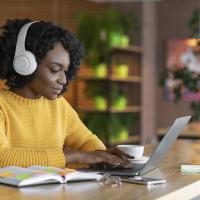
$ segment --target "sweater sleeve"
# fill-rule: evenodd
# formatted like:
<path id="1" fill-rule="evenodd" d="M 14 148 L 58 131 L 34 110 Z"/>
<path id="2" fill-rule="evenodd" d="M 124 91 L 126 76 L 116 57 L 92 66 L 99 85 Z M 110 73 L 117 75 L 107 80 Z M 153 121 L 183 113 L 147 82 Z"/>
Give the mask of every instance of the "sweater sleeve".
<path id="1" fill-rule="evenodd" d="M 44 149 L 34 148 L 14 147 L 10 144 L 9 140 L 9 136 L 6 135 L 6 131 L 5 120 L 2 112 L 0 109 L 0 167 L 10 166 L 12 165 L 16 166 L 27 167 L 33 165 L 41 165 L 59 167 L 64 167 L 65 165 L 65 160 L 64 155 L 62 149 L 54 148 Z"/>
<path id="2" fill-rule="evenodd" d="M 72 149 L 77 149 L 85 151 L 88 151 L 103 150 L 107 148 L 105 146 L 100 139 L 89 130 L 81 120 L 75 110 L 67 103 L 68 104 L 68 108 L 67 113 L 68 111 L 67 117 L 67 121 L 68 123 L 67 128 L 67 132 L 65 140 L 65 145 L 71 148 Z"/>

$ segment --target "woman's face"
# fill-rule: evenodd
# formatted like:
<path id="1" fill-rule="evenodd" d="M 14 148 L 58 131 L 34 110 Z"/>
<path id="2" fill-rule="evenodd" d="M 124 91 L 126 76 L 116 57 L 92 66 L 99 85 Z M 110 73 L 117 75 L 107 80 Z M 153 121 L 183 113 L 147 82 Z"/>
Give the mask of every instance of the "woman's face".
<path id="1" fill-rule="evenodd" d="M 63 85 L 66 84 L 66 78 L 65 73 L 68 69 L 70 64 L 70 58 L 69 54 L 64 48 L 61 43 L 57 43 L 53 49 L 48 52 L 40 64 L 38 65 L 36 73 L 34 78 L 24 89 L 23 88 L 25 97 L 33 99 L 36 99 L 42 96 L 50 100 L 52 100 L 56 99 L 61 92 L 63 88 Z"/>

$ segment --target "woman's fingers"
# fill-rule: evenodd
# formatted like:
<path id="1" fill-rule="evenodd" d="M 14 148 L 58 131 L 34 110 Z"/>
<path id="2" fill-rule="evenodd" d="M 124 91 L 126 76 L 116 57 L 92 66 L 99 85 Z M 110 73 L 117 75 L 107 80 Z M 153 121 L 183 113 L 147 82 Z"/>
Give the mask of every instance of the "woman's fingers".
<path id="1" fill-rule="evenodd" d="M 118 157 L 111 154 L 107 153 L 103 151 L 98 151 L 94 152 L 96 156 L 96 162 L 100 163 L 103 162 L 108 163 L 112 165 L 116 165 L 116 166 L 120 165 L 121 161 Z"/>
<path id="2" fill-rule="evenodd" d="M 106 152 L 116 155 L 125 161 L 128 161 L 128 159 L 132 159 L 135 157 L 133 156 L 132 156 L 123 152 L 117 148 L 116 147 L 112 147 L 108 149 L 107 148 Z"/>
<path id="3" fill-rule="evenodd" d="M 132 167 L 131 163 L 128 162 L 130 161 L 121 158 L 118 156 L 114 154 L 108 153 L 105 151 L 99 151 L 95 152 L 103 159 L 101 161 L 108 163 L 115 166 L 120 166 L 124 168 L 128 168 Z"/>
<path id="4" fill-rule="evenodd" d="M 101 151 L 89 152 L 81 152 L 79 156 L 79 159 L 80 163 L 91 164 L 107 163 L 113 166 L 119 166 L 123 168 L 131 168 L 132 166 L 129 162 L 129 161 L 124 158 L 123 158 L 119 156 L 115 153 L 115 154 L 108 153 L 105 151 L 103 151 L 99 150 Z"/>

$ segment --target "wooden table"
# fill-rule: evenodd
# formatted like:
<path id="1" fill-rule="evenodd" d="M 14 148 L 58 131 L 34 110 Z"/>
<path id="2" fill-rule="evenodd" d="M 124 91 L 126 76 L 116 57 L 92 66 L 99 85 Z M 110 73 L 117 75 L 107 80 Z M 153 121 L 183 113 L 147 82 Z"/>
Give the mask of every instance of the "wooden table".
<path id="1" fill-rule="evenodd" d="M 199 123 L 190 123 L 190 124 L 186 126 L 186 129 L 185 127 L 179 136 L 179 138 L 188 139 L 200 139 L 200 127 Z M 161 138 L 166 134 L 169 129 L 170 128 L 161 128 L 159 129 L 158 129 L 157 133 L 158 137 L 162 137 Z"/>
<path id="2" fill-rule="evenodd" d="M 65 184 L 54 184 L 35 186 L 23 188 L 17 188 L 4 185 L 0 185 L 0 199 L 3 200 L 51 200 L 51 199 L 55 200 L 59 199 L 60 200 L 68 199 L 69 200 L 103 200 L 107 199 L 112 200 L 125 200 L 140 199 L 144 200 L 149 199 L 154 199 L 162 196 L 192 183 L 200 179 L 200 175 L 196 174 L 181 174 L 180 169 L 180 163 L 200 163 L 200 141 L 178 140 L 168 154 L 165 159 L 161 164 L 159 169 L 162 174 L 166 177 L 167 183 L 163 185 L 159 185 L 154 187 L 149 187 L 142 185 L 133 184 L 127 183 L 122 183 L 122 185 L 117 187 L 113 187 L 94 182 L 71 183 Z M 145 154 L 147 155 L 151 153 L 155 149 L 151 146 L 145 147 Z M 199 192 L 200 188 L 197 188 L 196 191 Z M 175 199 L 183 199 L 182 197 Z"/>

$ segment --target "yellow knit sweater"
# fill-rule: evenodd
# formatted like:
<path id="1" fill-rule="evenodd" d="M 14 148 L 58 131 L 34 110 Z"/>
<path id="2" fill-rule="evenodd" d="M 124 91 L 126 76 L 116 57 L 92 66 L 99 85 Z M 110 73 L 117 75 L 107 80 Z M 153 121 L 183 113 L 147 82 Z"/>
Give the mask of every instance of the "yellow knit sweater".
<path id="1" fill-rule="evenodd" d="M 48 100 L 42 97 L 36 100 L 24 98 L 10 91 L 2 90 L 0 92 L 0 167 L 12 165 L 26 167 L 32 165 L 42 165 L 58 167 L 64 167 L 66 162 L 64 154 L 62 150 L 64 145 L 65 145 L 73 149 L 77 149 L 85 151 L 91 151 L 101 149 L 105 149 L 105 147 L 101 141 L 87 129 L 85 125 L 82 123 L 77 114 L 65 99 L 61 97 L 54 100 Z"/>

